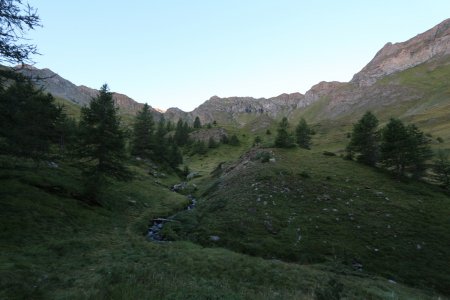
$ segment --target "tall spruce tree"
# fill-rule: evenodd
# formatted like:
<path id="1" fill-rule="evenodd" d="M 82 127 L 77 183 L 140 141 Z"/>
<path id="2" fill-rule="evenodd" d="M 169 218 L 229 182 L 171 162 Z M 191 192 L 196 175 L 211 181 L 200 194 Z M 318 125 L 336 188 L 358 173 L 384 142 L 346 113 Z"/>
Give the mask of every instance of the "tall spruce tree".
<path id="1" fill-rule="evenodd" d="M 379 156 L 379 135 L 377 130 L 378 124 L 378 120 L 375 115 L 370 112 L 366 112 L 363 116 L 357 123 L 353 125 L 353 129 L 350 142 L 347 147 L 347 151 L 351 156 L 354 152 L 358 153 L 357 160 L 363 163 L 368 165 L 373 166 L 377 163 Z"/>
<path id="2" fill-rule="evenodd" d="M 412 173 L 414 177 L 419 177 L 425 172 L 425 162 L 433 156 L 429 146 L 429 141 L 419 129 L 414 125 L 405 126 L 399 119 L 391 119 L 387 125 L 382 130 L 382 137 L 380 149 L 381 151 L 381 162 L 388 168 L 393 168 L 395 173 L 399 176 L 404 174 L 408 170 Z"/>
<path id="3" fill-rule="evenodd" d="M 197 116 L 194 121 L 193 125 L 194 126 L 192 127 L 196 129 L 201 128 L 202 125 L 201 124 L 199 117 Z"/>
<path id="4" fill-rule="evenodd" d="M 137 114 L 136 119 L 133 130 L 132 147 L 132 154 L 135 155 L 146 158 L 151 158 L 154 141 L 154 124 L 153 117 L 150 111 L 148 104 L 145 104 L 141 111 Z"/>
<path id="5" fill-rule="evenodd" d="M 450 164 L 449 153 L 442 150 L 438 150 L 436 158 L 433 167 L 433 172 L 434 170 L 436 180 L 440 183 L 441 183 L 443 187 L 447 189 L 450 188 Z"/>
<path id="6" fill-rule="evenodd" d="M 312 129 L 309 126 L 304 118 L 301 118 L 301 119 L 296 127 L 295 132 L 296 141 L 299 146 L 300 147 L 306 149 L 310 149 L 311 142 L 311 138 L 313 133 Z"/>
<path id="7" fill-rule="evenodd" d="M 183 146 L 187 144 L 189 139 L 189 133 L 190 129 L 188 124 L 181 119 L 179 119 L 176 126 L 174 137 L 174 142 L 179 146 Z"/>
<path id="8" fill-rule="evenodd" d="M 0 153 L 37 160 L 45 159 L 48 156 L 51 144 L 56 142 L 60 123 L 63 122 L 65 117 L 62 112 L 62 107 L 55 105 L 53 97 L 49 94 L 45 94 L 40 90 L 36 90 L 31 82 L 23 78 L 11 84 L 8 88 L 0 88 Z"/>
<path id="9" fill-rule="evenodd" d="M 108 87 L 105 83 L 101 88 L 97 97 L 92 99 L 88 107 L 81 108 L 81 118 L 79 126 L 79 141 L 78 154 L 82 161 L 86 178 L 86 195 L 93 201 L 97 202 L 98 194 L 107 178 L 115 178 L 121 180 L 129 179 L 131 175 L 125 165 L 126 155 L 124 133 L 121 127 L 121 123 L 113 100 L 112 93 L 108 91 Z"/>
<path id="10" fill-rule="evenodd" d="M 412 124 L 407 126 L 408 140 L 409 147 L 408 156 L 411 171 L 414 178 L 421 178 L 424 174 L 426 170 L 426 161 L 433 157 L 433 153 L 430 147 L 430 139 L 426 137 L 424 133 L 416 126 L 416 125 Z"/>
<path id="11" fill-rule="evenodd" d="M 282 117 L 284 118 L 280 121 L 277 131 L 277 135 L 275 141 L 275 146 L 281 148 L 289 148 L 294 146 L 294 140 L 292 136 L 288 131 L 289 125 L 289 123 L 286 117 Z"/>
<path id="12" fill-rule="evenodd" d="M 153 158 L 158 161 L 161 161 L 165 160 L 165 156 L 168 150 L 168 143 L 165 137 L 167 133 L 166 121 L 165 120 L 164 116 L 162 116 L 159 121 L 158 124 L 154 139 L 155 143 L 154 144 L 154 156 Z"/>

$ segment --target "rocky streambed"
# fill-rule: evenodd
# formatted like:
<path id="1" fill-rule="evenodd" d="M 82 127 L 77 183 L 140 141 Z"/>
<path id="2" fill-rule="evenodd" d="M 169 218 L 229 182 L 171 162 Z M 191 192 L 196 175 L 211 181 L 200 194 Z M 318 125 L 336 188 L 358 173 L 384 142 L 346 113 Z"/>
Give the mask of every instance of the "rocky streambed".
<path id="1" fill-rule="evenodd" d="M 197 201 L 195 197 L 191 195 L 188 195 L 187 197 L 189 201 L 189 204 L 182 210 L 168 217 L 164 218 L 157 218 L 152 220 L 150 224 L 146 235 L 148 240 L 156 242 L 162 242 L 167 241 L 160 235 L 161 231 L 164 227 L 165 223 L 170 222 L 177 222 L 174 219 L 178 214 L 184 211 L 194 209 L 196 206 Z M 172 188 L 170 189 L 176 193 L 176 189 Z"/>

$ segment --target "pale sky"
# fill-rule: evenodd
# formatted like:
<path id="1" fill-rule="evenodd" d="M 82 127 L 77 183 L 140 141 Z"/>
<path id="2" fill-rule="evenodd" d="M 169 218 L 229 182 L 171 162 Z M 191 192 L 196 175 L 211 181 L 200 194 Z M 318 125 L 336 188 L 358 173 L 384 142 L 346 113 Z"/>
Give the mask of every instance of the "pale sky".
<path id="1" fill-rule="evenodd" d="M 37 9 L 44 25 L 27 35 L 43 55 L 33 57 L 37 68 L 48 68 L 76 84 L 97 88 L 107 82 L 112 91 L 123 93 L 138 101 L 159 108 L 178 107 L 189 112 L 215 94 L 221 97 L 237 96 L 270 97 L 285 93 L 299 92 L 304 93 L 313 85 L 321 81 L 347 81 L 371 60 L 378 50 L 388 42 L 401 42 L 431 28 L 450 16 L 450 0 L 429 0 L 425 1 L 405 0 L 340 1 L 288 0 L 95 0 L 60 1 L 48 0 L 28 0 Z"/>

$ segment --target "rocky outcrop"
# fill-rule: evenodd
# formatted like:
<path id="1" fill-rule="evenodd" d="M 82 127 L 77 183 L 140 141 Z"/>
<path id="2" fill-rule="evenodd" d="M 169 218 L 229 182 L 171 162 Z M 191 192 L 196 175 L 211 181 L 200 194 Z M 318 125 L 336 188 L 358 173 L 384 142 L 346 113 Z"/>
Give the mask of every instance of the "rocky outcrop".
<path id="1" fill-rule="evenodd" d="M 210 123 L 216 120 L 222 122 L 229 122 L 236 121 L 241 115 L 267 115 L 273 118 L 277 118 L 283 115 L 283 116 L 300 106 L 306 106 L 304 94 L 296 93 L 290 94 L 282 94 L 276 97 L 269 98 L 235 97 L 221 98 L 217 96 L 212 97 L 189 114 L 192 119 L 198 116 L 202 123 Z"/>
<path id="2" fill-rule="evenodd" d="M 192 123 L 193 119 L 190 113 L 185 112 L 178 108 L 174 107 L 171 108 L 167 109 L 164 114 L 164 117 L 168 120 L 173 121 L 171 122 L 176 122 L 181 119 Z"/>
<path id="3" fill-rule="evenodd" d="M 215 142 L 219 142 L 221 141 L 223 137 L 228 137 L 228 135 L 225 129 L 223 128 L 212 128 L 208 129 L 200 129 L 193 132 L 189 134 L 190 139 L 196 141 L 202 141 L 206 143 L 208 143 L 211 137 Z"/>
<path id="4" fill-rule="evenodd" d="M 450 20 L 449 18 L 431 29 L 407 41 L 393 44 L 388 42 L 375 56 L 370 63 L 363 68 L 360 72 L 354 75 L 352 82 L 357 84 L 362 87 L 372 85 L 380 78 L 418 65 L 432 59 L 441 58 L 450 54 Z"/>

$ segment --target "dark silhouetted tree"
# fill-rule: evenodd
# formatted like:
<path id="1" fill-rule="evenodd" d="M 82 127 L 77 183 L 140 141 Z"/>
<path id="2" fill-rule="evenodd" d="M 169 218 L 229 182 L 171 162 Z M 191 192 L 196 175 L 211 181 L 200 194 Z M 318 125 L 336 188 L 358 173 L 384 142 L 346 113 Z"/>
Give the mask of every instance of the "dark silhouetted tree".
<path id="1" fill-rule="evenodd" d="M 191 153 L 193 155 L 197 154 L 202 155 L 206 154 L 208 149 L 207 148 L 204 141 L 198 140 L 192 144 Z"/>
<path id="2" fill-rule="evenodd" d="M 137 114 L 135 122 L 133 129 L 132 144 L 132 154 L 145 158 L 151 158 L 154 141 L 154 124 L 153 117 L 149 108 L 148 104 L 145 104 L 141 111 Z"/>
<path id="3" fill-rule="evenodd" d="M 183 122 L 183 120 L 179 119 L 176 126 L 174 137 L 174 142 L 179 146 L 183 146 L 189 143 L 189 136 L 190 128 L 187 122 Z"/>
<path id="4" fill-rule="evenodd" d="M 202 127 L 199 117 L 197 116 L 194 121 L 193 126 L 193 128 L 197 129 Z"/>
<path id="5" fill-rule="evenodd" d="M 165 159 L 165 154 L 167 153 L 168 149 L 168 143 L 165 136 L 166 136 L 167 132 L 166 122 L 164 117 L 161 117 L 158 123 L 157 129 L 155 133 L 154 140 L 154 158 L 156 161 L 163 162 Z"/>
<path id="6" fill-rule="evenodd" d="M 441 183 L 443 187 L 447 189 L 450 188 L 450 164 L 449 153 L 442 150 L 437 151 L 436 159 L 434 161 L 433 170 L 435 174 L 435 178 Z"/>
<path id="7" fill-rule="evenodd" d="M 260 146 L 261 142 L 262 142 L 262 138 L 260 136 L 256 136 L 254 140 L 253 146 L 257 146 L 256 147 Z"/>
<path id="8" fill-rule="evenodd" d="M 431 140 L 421 131 L 420 131 L 416 125 L 412 124 L 407 126 L 408 140 L 409 147 L 408 156 L 411 171 L 414 178 L 421 178 L 424 174 L 426 170 L 426 162 L 433 157 L 433 152 L 431 151 L 430 144 Z"/>
<path id="9" fill-rule="evenodd" d="M 175 169 L 176 168 L 181 164 L 183 163 L 183 157 L 179 148 L 176 143 L 172 142 L 173 143 L 170 143 L 169 149 L 167 155 L 167 161 L 170 166 L 171 167 Z"/>
<path id="10" fill-rule="evenodd" d="M 1 153 L 38 160 L 46 158 L 49 154 L 50 144 L 58 142 L 58 133 L 59 127 L 64 120 L 65 116 L 61 107 L 55 105 L 53 97 L 49 94 L 44 94 L 41 90 L 36 90 L 28 80 L 23 79 L 14 83 L 6 89 L 0 86 L 0 149 Z"/>
<path id="11" fill-rule="evenodd" d="M 112 93 L 108 91 L 108 87 L 105 83 L 101 88 L 97 97 L 92 99 L 88 107 L 81 108 L 81 118 L 79 126 L 79 141 L 78 154 L 82 161 L 86 178 L 86 196 L 92 201 L 98 203 L 97 197 L 107 178 L 115 178 L 121 180 L 129 179 L 131 175 L 125 165 L 126 156 L 124 132 L 121 128 L 120 119 L 117 114 L 117 109 L 114 104 Z"/>
<path id="12" fill-rule="evenodd" d="M 387 125 L 382 130 L 380 150 L 381 154 L 381 162 L 388 168 L 393 168 L 395 173 L 399 176 L 404 175 L 407 169 L 412 172 L 414 177 L 420 177 L 425 170 L 425 162 L 433 156 L 429 146 L 429 139 L 414 125 L 405 126 L 399 119 L 391 119 Z"/>
<path id="13" fill-rule="evenodd" d="M 288 131 L 289 125 L 289 123 L 286 117 L 283 117 L 283 118 L 279 124 L 277 131 L 277 135 L 275 141 L 275 146 L 281 148 L 289 148 L 294 146 L 294 140 L 292 136 Z"/>
<path id="14" fill-rule="evenodd" d="M 347 151 L 352 157 L 354 152 L 358 153 L 357 160 L 363 163 L 374 167 L 378 160 L 379 156 L 379 135 L 377 129 L 378 125 L 378 121 L 376 117 L 370 112 L 366 112 L 362 118 L 355 124 L 353 125 L 353 129 L 350 142 L 347 147 Z"/>
<path id="15" fill-rule="evenodd" d="M 301 119 L 296 127 L 295 132 L 296 141 L 299 146 L 300 147 L 306 149 L 310 149 L 311 142 L 311 138 L 313 133 L 312 129 L 309 126 L 304 118 L 301 118 Z"/>
<path id="16" fill-rule="evenodd" d="M 229 141 L 229 145 L 235 146 L 239 146 L 240 144 L 240 142 L 236 134 L 234 134 L 230 137 Z"/>
<path id="17" fill-rule="evenodd" d="M 10 63 L 15 64 L 27 62 L 30 60 L 30 56 L 37 53 L 36 46 L 28 43 L 24 36 L 26 32 L 40 26 L 40 19 L 37 14 L 37 10 L 20 0 L 0 0 L 0 63 Z"/>

